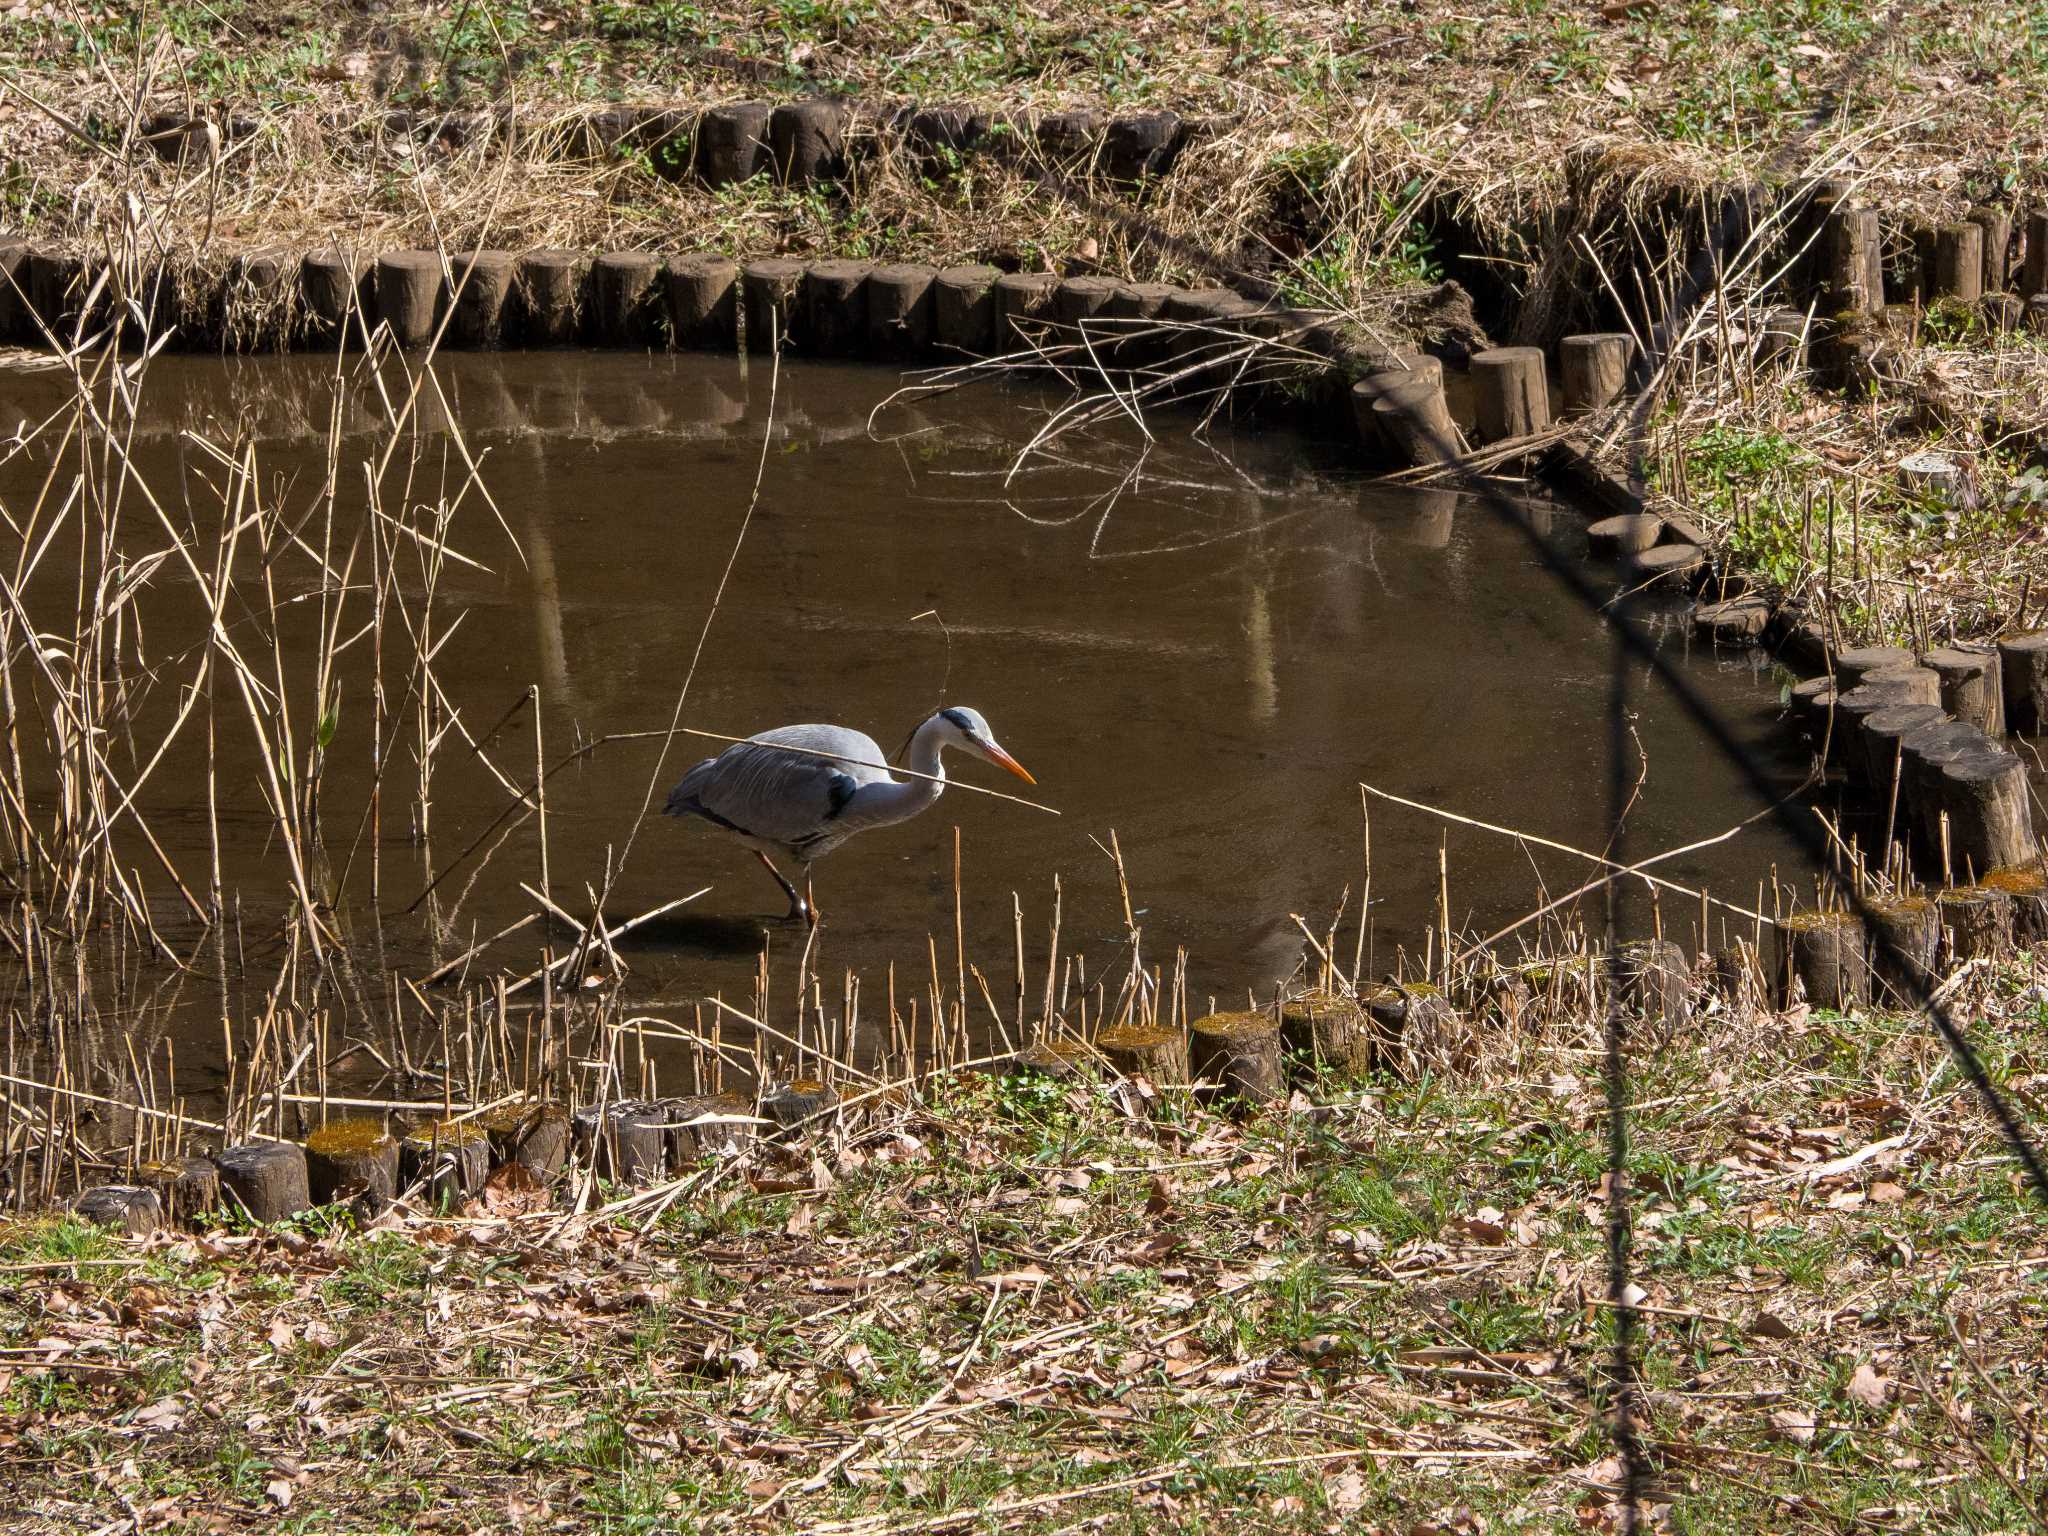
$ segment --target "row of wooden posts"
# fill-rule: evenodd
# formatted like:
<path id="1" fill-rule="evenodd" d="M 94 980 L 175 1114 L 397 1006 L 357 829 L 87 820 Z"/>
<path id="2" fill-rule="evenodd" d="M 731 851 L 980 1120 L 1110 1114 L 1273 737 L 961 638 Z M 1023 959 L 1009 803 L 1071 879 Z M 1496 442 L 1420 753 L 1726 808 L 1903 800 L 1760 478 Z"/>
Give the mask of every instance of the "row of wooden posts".
<path id="1" fill-rule="evenodd" d="M 382 1117 L 331 1120 L 299 1143 L 281 1139 L 245 1141 L 214 1153 L 143 1164 L 127 1182 L 86 1189 L 72 1204 L 78 1215 L 138 1233 L 217 1212 L 239 1212 L 258 1222 L 276 1222 L 318 1205 L 347 1201 L 367 1215 L 406 1195 L 434 1208 L 476 1196 L 494 1172 L 515 1164 L 540 1187 L 559 1181 L 572 1160 L 614 1184 L 647 1185 L 713 1156 L 741 1152 L 761 1131 L 797 1131 L 836 1119 L 844 1101 L 836 1090 L 816 1080 L 799 1080 L 771 1089 L 757 1102 L 736 1092 L 656 1101 L 621 1099 L 569 1113 L 556 1104 L 519 1102 L 394 1131 Z M 1379 985 L 1357 1000 L 1312 992 L 1273 1012 L 1221 1013 L 1199 1019 L 1186 1029 L 1128 1025 L 1103 1030 L 1091 1041 L 1051 1039 L 1026 1047 L 1011 1065 L 1064 1076 L 1094 1066 L 1164 1086 L 1199 1085 L 1202 1092 L 1253 1103 L 1278 1101 L 1303 1072 L 1326 1068 L 1358 1076 L 1390 1063 L 1405 1035 L 1426 1034 L 1448 1010 L 1434 987 Z"/>
<path id="2" fill-rule="evenodd" d="M 765 175 L 784 185 L 803 186 L 843 179 L 855 163 L 895 152 L 918 174 L 944 179 L 975 154 L 1022 161 L 1070 175 L 1098 173 L 1113 182 L 1134 186 L 1168 173 L 1186 147 L 1222 130 L 1219 120 L 1158 109 L 1109 114 L 1087 106 L 1035 113 L 952 104 L 898 104 L 812 99 L 786 102 L 740 101 L 703 108 L 664 104 L 607 107 L 582 115 L 520 113 L 514 109 L 451 111 L 392 109 L 369 122 L 386 141 L 459 150 L 480 144 L 512 145 L 528 156 L 563 160 L 640 158 L 657 176 L 719 189 Z M 232 111 L 199 117 L 174 111 L 152 114 L 142 121 L 141 143 L 163 158 L 202 164 L 218 158 L 224 147 L 259 134 L 262 118 Z"/>

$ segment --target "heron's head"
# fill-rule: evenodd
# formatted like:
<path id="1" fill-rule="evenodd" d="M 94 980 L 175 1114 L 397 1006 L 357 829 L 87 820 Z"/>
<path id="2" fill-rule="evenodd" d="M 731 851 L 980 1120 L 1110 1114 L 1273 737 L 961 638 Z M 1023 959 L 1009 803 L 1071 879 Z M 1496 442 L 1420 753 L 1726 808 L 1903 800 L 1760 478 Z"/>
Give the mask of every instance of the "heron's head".
<path id="1" fill-rule="evenodd" d="M 1029 783 L 1036 783 L 1032 775 L 998 743 L 984 716 L 972 708 L 955 706 L 943 709 L 935 717 L 944 733 L 942 742 L 1000 767 Z"/>

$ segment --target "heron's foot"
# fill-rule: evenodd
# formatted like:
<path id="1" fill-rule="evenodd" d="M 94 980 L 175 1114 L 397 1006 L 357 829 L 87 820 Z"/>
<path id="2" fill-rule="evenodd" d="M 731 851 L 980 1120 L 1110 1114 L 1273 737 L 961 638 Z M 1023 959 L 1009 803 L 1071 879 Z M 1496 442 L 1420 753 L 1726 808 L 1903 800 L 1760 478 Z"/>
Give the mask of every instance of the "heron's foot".
<path id="1" fill-rule="evenodd" d="M 817 917 L 813 909 L 799 897 L 793 901 L 783 920 L 788 923 L 803 921 L 815 926 Z"/>

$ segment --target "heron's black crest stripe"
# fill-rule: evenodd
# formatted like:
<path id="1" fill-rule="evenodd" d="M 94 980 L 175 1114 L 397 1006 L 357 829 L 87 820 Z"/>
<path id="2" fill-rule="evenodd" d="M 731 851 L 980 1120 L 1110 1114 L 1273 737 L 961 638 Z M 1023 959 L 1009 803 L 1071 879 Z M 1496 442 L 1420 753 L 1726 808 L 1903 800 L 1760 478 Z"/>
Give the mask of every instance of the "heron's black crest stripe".
<path id="1" fill-rule="evenodd" d="M 971 722 L 962 710 L 955 708 L 948 708 L 941 711 L 942 715 L 962 731 L 972 736 L 974 728 Z"/>

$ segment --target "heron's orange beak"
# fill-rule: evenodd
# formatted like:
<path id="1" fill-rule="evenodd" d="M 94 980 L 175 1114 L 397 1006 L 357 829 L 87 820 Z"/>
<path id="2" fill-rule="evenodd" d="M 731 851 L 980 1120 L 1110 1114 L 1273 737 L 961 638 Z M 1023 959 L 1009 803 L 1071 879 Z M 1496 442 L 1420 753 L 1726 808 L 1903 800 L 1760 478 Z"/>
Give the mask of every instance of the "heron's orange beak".
<path id="1" fill-rule="evenodd" d="M 1035 779 L 1018 761 L 1002 748 L 991 742 L 986 746 L 985 750 L 990 760 L 1018 777 L 1028 784 L 1035 785 Z"/>

